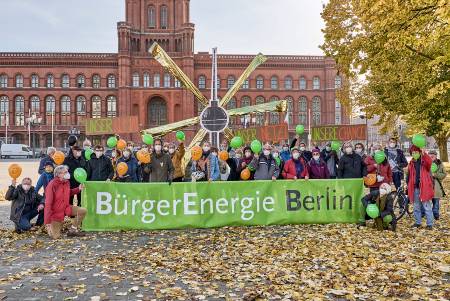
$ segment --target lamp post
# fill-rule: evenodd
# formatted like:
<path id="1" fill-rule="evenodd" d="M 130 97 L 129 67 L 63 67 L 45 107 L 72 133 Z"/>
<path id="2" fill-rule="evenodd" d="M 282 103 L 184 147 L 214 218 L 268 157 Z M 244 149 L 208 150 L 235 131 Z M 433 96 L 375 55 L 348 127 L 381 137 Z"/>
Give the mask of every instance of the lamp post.
<path id="1" fill-rule="evenodd" d="M 35 158 L 36 157 L 35 152 L 35 128 L 41 125 L 42 121 L 42 118 L 38 117 L 37 117 L 36 113 L 32 113 L 31 117 L 27 118 L 27 122 L 29 126 L 32 130 L 32 144 L 33 158 Z"/>
<path id="2" fill-rule="evenodd" d="M 369 147 L 369 140 L 368 123 L 368 119 L 366 115 L 362 114 L 358 116 L 362 119 L 365 120 L 366 130 L 366 149 L 370 148 Z"/>

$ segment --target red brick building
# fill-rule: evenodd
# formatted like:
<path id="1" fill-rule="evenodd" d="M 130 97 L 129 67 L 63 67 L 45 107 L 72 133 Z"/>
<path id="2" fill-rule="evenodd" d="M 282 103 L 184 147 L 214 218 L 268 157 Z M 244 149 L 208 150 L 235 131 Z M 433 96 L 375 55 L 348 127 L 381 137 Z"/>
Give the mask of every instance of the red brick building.
<path id="1" fill-rule="evenodd" d="M 190 92 L 181 88 L 179 82 L 164 71 L 147 51 L 153 42 L 158 42 L 209 99 L 211 80 L 211 58 L 208 52 L 194 53 L 195 27 L 190 21 L 189 13 L 190 5 L 189 0 L 126 0 L 126 22 L 118 22 L 118 53 L 0 53 L 0 138 L 4 138 L 7 130 L 10 143 L 28 143 L 28 125 L 30 114 L 37 117 L 30 127 L 38 149 L 52 145 L 52 117 L 54 121 L 54 146 L 63 146 L 71 130 L 79 131 L 82 140 L 84 136 L 83 119 L 120 116 L 138 116 L 140 129 L 148 128 L 195 116 L 201 109 Z M 257 69 L 229 104 L 229 108 L 246 106 L 281 99 L 288 99 L 290 104 L 289 128 L 293 131 L 297 123 L 308 125 L 308 111 L 311 110 L 311 124 L 349 123 L 349 116 L 345 114 L 336 99 L 335 90 L 341 83 L 333 59 L 321 56 L 292 56 L 274 55 Z M 218 62 L 220 85 L 219 96 L 223 96 L 252 60 L 252 55 L 219 55 Z M 272 113 L 250 117 L 248 127 L 283 122 L 284 114 Z M 243 127 L 244 119 L 232 119 L 232 127 Z M 106 136 L 93 136 L 94 142 L 104 142 Z M 139 140 L 139 133 L 124 136 L 129 139 Z M 196 128 L 186 129 L 188 137 L 192 135 Z"/>

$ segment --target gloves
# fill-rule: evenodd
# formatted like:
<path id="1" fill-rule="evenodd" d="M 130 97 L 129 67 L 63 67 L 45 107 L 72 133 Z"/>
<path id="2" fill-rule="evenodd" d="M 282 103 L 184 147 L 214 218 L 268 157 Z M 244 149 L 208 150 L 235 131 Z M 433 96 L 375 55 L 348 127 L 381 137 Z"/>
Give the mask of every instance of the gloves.
<path id="1" fill-rule="evenodd" d="M 384 177 L 379 175 L 377 175 L 377 182 L 382 182 L 384 179 Z"/>

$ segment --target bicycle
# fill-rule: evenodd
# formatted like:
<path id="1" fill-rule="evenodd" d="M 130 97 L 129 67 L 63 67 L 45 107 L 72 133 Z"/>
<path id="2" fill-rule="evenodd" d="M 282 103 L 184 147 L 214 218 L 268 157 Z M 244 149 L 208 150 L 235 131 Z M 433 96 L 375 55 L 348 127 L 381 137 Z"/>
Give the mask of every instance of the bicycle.
<path id="1" fill-rule="evenodd" d="M 394 200 L 393 203 L 393 208 L 395 216 L 396 221 L 399 221 L 405 214 L 406 212 L 410 217 L 412 213 L 412 212 L 409 205 L 409 200 L 403 189 L 403 187 L 399 187 L 397 190 L 390 193 Z"/>

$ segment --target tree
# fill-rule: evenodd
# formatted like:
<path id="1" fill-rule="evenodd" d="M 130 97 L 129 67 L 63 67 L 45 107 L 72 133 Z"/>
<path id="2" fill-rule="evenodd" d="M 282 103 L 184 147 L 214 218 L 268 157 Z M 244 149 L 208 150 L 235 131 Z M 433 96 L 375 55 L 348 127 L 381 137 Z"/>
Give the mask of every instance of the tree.
<path id="1" fill-rule="evenodd" d="M 339 70 L 348 80 L 348 87 L 340 91 L 338 96 L 346 106 L 357 106 L 366 112 L 369 117 L 380 115 L 384 131 L 393 131 L 392 124 L 399 118 L 407 122 L 411 130 L 434 137 L 439 147 L 442 161 L 448 161 L 447 142 L 450 136 L 450 3 L 446 0 L 330 0 L 322 13 L 326 26 L 324 30 L 325 42 L 321 47 L 326 54 L 335 58 Z"/>

